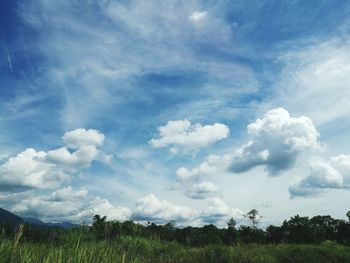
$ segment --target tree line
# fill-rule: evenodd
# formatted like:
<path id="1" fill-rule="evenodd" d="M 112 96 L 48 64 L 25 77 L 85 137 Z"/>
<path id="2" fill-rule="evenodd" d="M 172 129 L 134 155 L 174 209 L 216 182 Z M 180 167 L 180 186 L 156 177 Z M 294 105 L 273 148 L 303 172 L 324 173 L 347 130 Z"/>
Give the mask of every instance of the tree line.
<path id="1" fill-rule="evenodd" d="M 319 215 L 311 218 L 297 215 L 285 221 L 279 226 L 270 225 L 265 229 L 259 228 L 259 215 L 257 210 L 253 209 L 244 216 L 250 224 L 237 226 L 235 218 L 228 219 L 227 228 L 219 228 L 212 224 L 206 225 L 202 227 L 195 227 L 189 226 L 178 229 L 173 221 L 166 224 L 160 225 L 149 222 L 145 225 L 140 224 L 132 221 L 108 221 L 106 216 L 94 215 L 92 225 L 68 230 L 57 228 L 42 228 L 31 225 L 25 225 L 22 238 L 27 240 L 36 241 L 64 242 L 67 237 L 67 232 L 76 232 L 83 233 L 82 239 L 112 241 L 122 236 L 139 237 L 174 242 L 187 246 L 201 246 L 213 244 L 220 245 L 231 245 L 239 243 L 271 244 L 288 243 L 316 244 L 326 241 L 333 241 L 341 244 L 350 245 L 350 210 L 347 214 L 348 220 L 339 219 L 335 219 L 328 215 Z M 17 230 L 10 226 L 3 225 L 1 236 L 10 236 Z"/>
<path id="2" fill-rule="evenodd" d="M 265 230 L 258 227 L 260 217 L 257 210 L 253 209 L 245 215 L 250 225 L 243 225 L 237 226 L 235 219 L 231 218 L 227 223 L 227 228 L 219 228 L 212 224 L 206 225 L 202 227 L 192 227 L 176 228 L 173 222 L 162 225 L 157 225 L 150 222 L 145 226 L 129 221 L 122 222 L 114 221 L 107 221 L 105 217 L 97 215 L 94 218 L 91 230 L 96 239 L 111 240 L 121 235 L 138 236 L 149 238 L 155 238 L 166 241 L 174 241 L 187 246 L 199 246 L 213 244 L 231 245 L 237 243 L 254 243 L 258 244 L 279 243 L 320 243 L 327 240 L 350 245 L 350 210 L 347 214 L 348 220 L 335 219 L 328 215 L 323 216 L 319 215 L 311 218 L 297 215 L 285 221 L 279 226 L 270 225 Z"/>

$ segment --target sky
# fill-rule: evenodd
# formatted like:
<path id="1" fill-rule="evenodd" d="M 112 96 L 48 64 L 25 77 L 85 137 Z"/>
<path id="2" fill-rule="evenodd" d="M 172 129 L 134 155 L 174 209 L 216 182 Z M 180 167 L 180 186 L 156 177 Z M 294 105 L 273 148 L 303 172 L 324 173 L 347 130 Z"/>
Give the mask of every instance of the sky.
<path id="1" fill-rule="evenodd" d="M 178 226 L 213 224 L 223 228 L 230 217 L 244 223 L 244 214 L 254 208 L 262 215 L 260 226 L 280 223 L 294 215 L 312 216 L 321 214 L 343 219 L 349 209 L 350 191 L 350 2 L 345 0 L 299 1 L 244 1 L 108 0 L 36 0 L 2 0 L 0 8 L 0 206 L 22 216 L 33 217 L 52 222 L 90 222 L 94 214 L 106 215 L 109 220 L 130 220 L 162 224 L 172 221 Z"/>

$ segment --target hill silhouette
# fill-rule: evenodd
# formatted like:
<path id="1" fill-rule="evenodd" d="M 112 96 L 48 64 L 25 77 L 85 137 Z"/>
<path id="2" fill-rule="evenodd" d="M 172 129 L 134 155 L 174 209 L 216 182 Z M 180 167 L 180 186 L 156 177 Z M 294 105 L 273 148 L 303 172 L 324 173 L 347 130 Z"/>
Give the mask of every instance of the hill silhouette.
<path id="1" fill-rule="evenodd" d="M 0 224 L 7 224 L 15 226 L 19 224 L 24 222 L 22 218 L 4 209 L 0 208 Z"/>

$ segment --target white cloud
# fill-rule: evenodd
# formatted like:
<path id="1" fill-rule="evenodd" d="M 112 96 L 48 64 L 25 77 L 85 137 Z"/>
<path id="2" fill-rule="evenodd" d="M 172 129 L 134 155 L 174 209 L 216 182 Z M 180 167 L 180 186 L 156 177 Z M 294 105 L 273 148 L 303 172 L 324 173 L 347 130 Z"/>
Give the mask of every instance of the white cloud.
<path id="1" fill-rule="evenodd" d="M 28 195 L 24 199 L 16 201 L 11 207 L 11 211 L 19 214 L 23 216 L 27 216 L 38 217 L 44 221 L 57 222 L 68 221 L 80 223 L 85 222 L 91 222 L 92 218 L 95 214 L 106 216 L 108 220 L 118 220 L 122 221 L 130 219 L 131 213 L 130 209 L 123 207 L 115 207 L 107 200 L 103 198 L 89 194 L 85 187 L 78 190 L 75 190 L 70 186 L 57 190 L 50 195 L 34 195 L 33 193 Z"/>
<path id="2" fill-rule="evenodd" d="M 71 175 L 77 173 L 79 168 L 85 167 L 89 167 L 94 160 L 101 161 L 107 163 L 112 159 L 112 155 L 107 155 L 95 147 L 101 145 L 105 137 L 103 134 L 94 130 L 77 129 L 65 134 L 63 138 L 67 146 L 75 149 L 72 153 L 67 147 L 63 147 L 53 150 L 49 150 L 47 153 L 43 151 L 38 152 L 34 149 L 29 148 L 15 156 L 10 158 L 0 166 L 0 191 L 22 191 L 35 188 L 44 189 L 50 188 L 51 189 L 59 187 L 64 181 L 68 181 L 71 177 Z"/>
<path id="3" fill-rule="evenodd" d="M 179 168 L 176 172 L 178 182 L 176 184 L 172 189 L 175 190 L 184 190 L 184 194 L 188 197 L 192 199 L 205 199 L 210 197 L 222 195 L 221 194 L 219 187 L 208 181 L 205 181 L 209 178 L 215 176 L 217 180 L 219 175 L 225 174 L 227 169 L 231 163 L 232 157 L 231 155 L 225 155 L 221 156 L 217 155 L 209 155 L 204 162 L 195 167 L 191 169 L 184 167 Z"/>
<path id="4" fill-rule="evenodd" d="M 206 12 L 208 11 L 196 11 L 192 13 L 189 17 L 190 20 L 194 22 L 198 22 L 206 18 L 208 13 Z"/>
<path id="5" fill-rule="evenodd" d="M 109 163 L 113 157 L 112 155 L 107 155 L 97 149 L 96 147 L 101 146 L 104 142 L 105 138 L 104 134 L 99 131 L 91 129 L 88 130 L 80 128 L 65 133 L 63 137 L 63 141 L 66 146 L 60 148 L 48 151 L 46 157 L 45 155 L 45 160 L 55 164 L 75 168 L 84 167 L 88 167 L 91 165 L 92 161 L 97 160 L 105 163 Z M 73 152 L 69 151 L 73 148 Z"/>
<path id="6" fill-rule="evenodd" d="M 137 202 L 132 217 L 137 220 L 144 221 L 149 221 L 159 223 L 164 223 L 173 220 L 180 226 L 195 225 L 195 226 L 210 223 L 225 227 L 227 220 L 231 217 L 238 218 L 242 218 L 243 212 L 238 209 L 231 209 L 221 198 L 213 197 L 208 199 L 208 206 L 200 212 L 185 206 L 179 206 L 164 200 L 160 200 L 152 194 L 149 194 Z"/>
<path id="7" fill-rule="evenodd" d="M 32 190 L 25 190 L 27 191 L 16 192 L 4 191 L 0 191 L 0 199 L 1 207 L 7 210 L 12 210 L 13 205 L 21 202 L 21 201 L 31 197 L 32 194 Z"/>
<path id="8" fill-rule="evenodd" d="M 179 180 L 183 182 L 196 179 L 199 175 L 199 169 L 197 168 L 195 168 L 191 170 L 189 170 L 185 167 L 181 167 L 176 171 L 177 177 Z"/>
<path id="9" fill-rule="evenodd" d="M 130 220 L 131 218 L 132 212 L 129 208 L 125 207 L 116 207 L 111 204 L 108 200 L 97 196 L 90 203 L 90 212 L 89 210 L 90 215 L 94 215 L 98 214 L 103 216 L 107 216 L 108 221 L 109 220 L 116 220 L 121 221 Z"/>
<path id="10" fill-rule="evenodd" d="M 221 156 L 217 155 L 208 155 L 205 161 L 196 167 L 189 169 L 185 167 L 181 167 L 176 171 L 177 177 L 179 181 L 184 183 L 190 181 L 197 180 L 202 177 L 205 177 L 214 175 L 218 173 L 224 172 L 230 164 L 232 157 L 231 155 L 225 155 Z"/>
<path id="11" fill-rule="evenodd" d="M 141 222 L 148 221 L 161 224 L 171 221 L 175 221 L 178 226 L 185 226 L 190 225 L 197 226 L 209 223 L 217 224 L 224 227 L 228 218 L 232 217 L 236 218 L 242 218 L 243 212 L 238 209 L 232 209 L 219 198 L 209 198 L 207 207 L 200 212 L 188 207 L 175 204 L 165 200 L 160 200 L 152 194 L 147 195 L 137 201 L 134 208 L 130 209 L 126 207 L 118 207 L 111 204 L 108 200 L 92 194 L 85 188 L 75 189 L 69 186 L 59 189 L 48 195 L 36 194 L 30 191 L 19 193 L 0 193 L 0 201 L 5 203 L 7 209 L 22 216 L 32 217 L 36 217 L 47 222 L 58 222 L 69 221 L 79 223 L 90 223 L 94 215 L 98 214 L 102 216 L 107 216 L 107 220 L 116 220 L 120 221 L 133 220 Z"/>
<path id="12" fill-rule="evenodd" d="M 207 125 L 203 126 L 200 124 L 192 124 L 187 120 L 180 120 L 176 121 L 170 121 L 164 126 L 158 127 L 160 138 L 156 139 L 151 139 L 149 142 L 153 148 L 171 147 L 172 152 L 177 152 L 179 146 L 189 150 L 196 150 L 203 147 L 207 146 L 217 141 L 227 138 L 229 135 L 229 128 L 225 125 L 220 123 L 216 123 L 212 125 Z"/>
<path id="13" fill-rule="evenodd" d="M 139 199 L 136 204 L 135 210 L 133 212 L 133 218 L 136 220 L 156 222 L 162 222 L 174 220 L 179 222 L 188 221 L 194 220 L 197 216 L 197 212 L 188 207 L 176 205 L 165 200 L 160 200 L 155 196 L 153 194 L 149 194 L 143 198 Z"/>
<path id="14" fill-rule="evenodd" d="M 334 156 L 330 158 L 332 164 L 335 168 L 336 170 L 343 175 L 343 183 L 345 187 L 350 187 L 350 155 L 346 155 L 342 154 L 343 155 Z"/>
<path id="15" fill-rule="evenodd" d="M 0 191 L 22 191 L 27 189 L 38 188 L 42 189 L 59 187 L 62 182 L 69 180 L 69 175 L 65 173 L 55 165 L 49 163 L 45 163 L 39 160 L 45 158 L 46 153 L 42 151 L 38 152 L 36 150 L 29 148 L 15 156 L 8 159 L 5 163 L 0 166 Z"/>
<path id="16" fill-rule="evenodd" d="M 261 165 L 265 166 L 270 175 L 275 175 L 284 170 L 291 168 L 299 155 L 303 152 L 311 150 L 319 150 L 322 148 L 319 141 L 319 134 L 316 129 L 311 120 L 307 116 L 295 117 L 291 117 L 285 109 L 281 108 L 277 108 L 266 113 L 262 119 L 258 119 L 253 123 L 248 125 L 247 130 L 252 139 L 247 145 L 243 146 L 239 153 L 234 157 L 233 162 L 230 168 L 233 172 L 244 172 L 254 167 Z"/>
<path id="17" fill-rule="evenodd" d="M 160 138 L 154 139 L 154 138 L 149 141 L 150 145 L 155 148 L 170 147 L 175 154 L 180 147 L 190 150 L 196 150 L 214 143 L 217 141 L 227 138 L 229 135 L 229 129 L 226 125 L 218 123 L 211 125 L 192 124 L 187 120 L 179 120 L 175 121 L 168 121 L 166 125 L 158 128 Z"/>
<path id="18" fill-rule="evenodd" d="M 79 190 L 75 190 L 70 186 L 68 186 L 57 190 L 53 192 L 50 198 L 50 200 L 57 201 L 63 201 L 67 200 L 71 201 L 78 200 L 84 198 L 86 198 L 88 194 L 88 191 L 84 188 L 80 188 Z"/>
<path id="19" fill-rule="evenodd" d="M 101 146 L 104 142 L 105 138 L 104 134 L 97 130 L 90 129 L 88 130 L 81 128 L 80 128 L 65 133 L 63 137 L 63 141 L 65 145 L 69 148 L 76 149 L 80 148 L 84 146 Z"/>
<path id="20" fill-rule="evenodd" d="M 208 207 L 204 210 L 202 212 L 200 216 L 200 217 L 204 222 L 209 223 L 218 223 L 225 224 L 230 217 L 232 217 L 236 219 L 238 218 L 242 218 L 244 213 L 241 210 L 237 209 L 233 209 L 228 206 L 223 200 L 217 197 L 213 197 L 208 200 Z"/>
<path id="21" fill-rule="evenodd" d="M 196 184 L 195 184 L 185 192 L 186 196 L 192 199 L 205 199 L 209 197 L 217 196 L 218 195 L 220 191 L 219 187 L 210 182 L 204 181 L 201 182 Z"/>
<path id="22" fill-rule="evenodd" d="M 98 154 L 98 150 L 94 147 L 96 146 L 81 146 L 79 149 L 72 153 L 65 147 L 62 147 L 54 150 L 48 151 L 45 160 L 60 165 L 74 167 L 76 168 L 81 167 L 86 167 L 90 166 L 91 162 L 96 159 L 96 158 Z"/>
<path id="23" fill-rule="evenodd" d="M 330 162 L 321 158 L 316 158 L 311 160 L 309 164 L 310 173 L 305 177 L 296 182 L 291 184 L 289 188 L 290 193 L 292 198 L 295 197 L 301 196 L 301 197 L 318 195 L 322 193 L 331 189 L 350 189 L 350 155 L 338 155 L 330 158 Z"/>

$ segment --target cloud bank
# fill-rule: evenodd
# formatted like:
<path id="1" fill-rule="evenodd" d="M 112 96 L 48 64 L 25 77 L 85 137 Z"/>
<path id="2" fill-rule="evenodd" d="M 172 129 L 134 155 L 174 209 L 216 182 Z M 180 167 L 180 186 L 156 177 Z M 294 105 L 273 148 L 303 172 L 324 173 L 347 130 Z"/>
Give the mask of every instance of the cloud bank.
<path id="1" fill-rule="evenodd" d="M 86 223 L 91 222 L 93 216 L 97 214 L 106 215 L 109 220 L 118 220 L 123 221 L 129 219 L 131 215 L 131 211 L 125 207 L 115 207 L 107 200 L 89 193 L 85 188 L 74 189 L 70 186 L 55 190 L 51 195 L 37 195 L 30 193 L 25 193 L 25 198 L 17 201 L 12 206 L 11 211 L 18 214 L 33 217 L 38 217 L 45 221 L 56 222 L 69 221 L 79 223 Z"/>
<path id="2" fill-rule="evenodd" d="M 243 218 L 243 212 L 238 209 L 232 209 L 221 199 L 216 197 L 207 199 L 207 206 L 203 211 L 198 211 L 185 206 L 176 205 L 165 200 L 160 200 L 151 193 L 143 198 L 139 199 L 132 214 L 132 218 L 136 220 L 156 222 L 157 223 L 165 223 L 171 221 L 175 221 L 179 226 L 194 225 L 202 225 L 208 223 L 217 224 L 221 226 L 225 226 L 227 221 L 230 217 L 239 218 Z"/>

